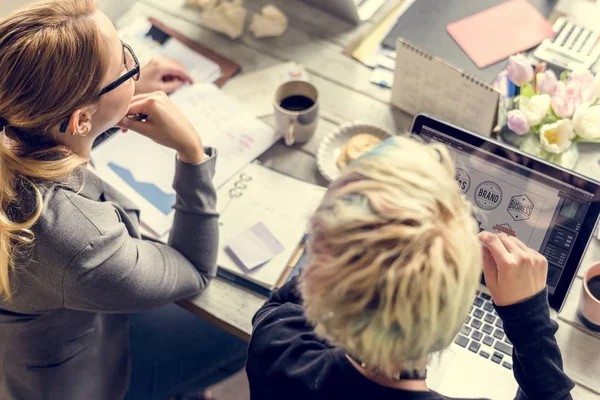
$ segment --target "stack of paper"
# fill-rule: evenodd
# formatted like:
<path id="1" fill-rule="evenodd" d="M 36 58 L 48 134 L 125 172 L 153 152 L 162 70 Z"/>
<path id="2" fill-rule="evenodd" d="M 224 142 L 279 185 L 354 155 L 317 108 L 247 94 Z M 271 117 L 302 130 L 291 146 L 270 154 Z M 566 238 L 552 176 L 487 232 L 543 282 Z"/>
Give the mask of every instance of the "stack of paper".
<path id="1" fill-rule="evenodd" d="M 174 213 L 171 208 L 176 195 L 171 187 L 175 170 L 175 151 L 161 146 L 149 139 L 134 132 L 123 134 L 118 134 L 107 140 L 95 149 L 93 153 L 96 169 L 99 175 L 130 198 L 141 208 L 141 221 L 160 237 L 171 228 Z M 179 106 L 201 136 L 204 145 L 216 148 L 219 153 L 216 174 L 213 181 L 218 188 L 275 143 L 280 138 L 273 129 L 244 110 L 236 103 L 223 94 L 216 86 L 208 84 L 197 84 L 182 88 L 170 97 Z"/>

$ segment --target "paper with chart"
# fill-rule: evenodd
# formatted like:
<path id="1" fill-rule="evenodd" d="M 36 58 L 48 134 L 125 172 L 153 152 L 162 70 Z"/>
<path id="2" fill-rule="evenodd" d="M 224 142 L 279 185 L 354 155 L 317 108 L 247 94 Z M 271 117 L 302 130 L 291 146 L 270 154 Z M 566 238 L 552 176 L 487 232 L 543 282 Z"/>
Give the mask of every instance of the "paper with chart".
<path id="1" fill-rule="evenodd" d="M 288 261 L 307 230 L 309 219 L 321 200 L 325 192 L 324 188 L 289 177 L 256 164 L 251 164 L 218 190 L 218 210 L 221 214 L 220 221 L 220 239 L 221 247 L 219 251 L 218 262 L 219 267 L 268 289 L 272 289 L 285 269 Z M 282 244 L 285 249 L 261 266 L 251 270 L 242 265 L 231 256 L 227 250 L 227 244 L 241 233 L 245 232 L 260 223 Z"/>
<path id="2" fill-rule="evenodd" d="M 160 236 L 166 233 L 172 225 L 173 213 L 171 208 L 175 198 L 172 183 L 175 170 L 175 151 L 163 147 L 135 132 L 129 132 L 125 134 L 117 134 L 97 147 L 92 154 L 99 175 L 134 201 L 141 208 L 141 219 L 150 229 Z M 184 87 L 170 97 L 177 104 L 194 126 L 202 138 L 204 145 L 216 148 L 218 152 L 216 173 L 214 179 L 215 186 L 219 187 L 275 143 L 280 138 L 271 127 L 247 113 L 236 103 L 224 95 L 216 86 L 209 84 L 197 84 Z"/>
<path id="3" fill-rule="evenodd" d="M 244 167 L 273 145 L 280 137 L 275 130 L 243 109 L 241 105 L 228 97 L 216 86 L 204 84 L 187 86 L 174 93 L 171 98 L 181 109 L 200 134 L 205 146 L 215 147 L 219 151 L 217 171 L 214 180 L 215 184 L 218 188 L 233 175 Z"/>
<path id="4" fill-rule="evenodd" d="M 117 189 L 130 199 L 140 208 L 142 222 L 148 226 L 152 231 L 160 236 L 169 230 L 172 224 L 174 212 L 171 208 L 175 201 L 175 193 L 172 186 L 175 169 L 176 155 L 175 151 L 159 145 L 144 136 L 131 132 L 125 134 L 119 134 L 105 141 L 92 152 L 96 173 L 104 180 Z"/>

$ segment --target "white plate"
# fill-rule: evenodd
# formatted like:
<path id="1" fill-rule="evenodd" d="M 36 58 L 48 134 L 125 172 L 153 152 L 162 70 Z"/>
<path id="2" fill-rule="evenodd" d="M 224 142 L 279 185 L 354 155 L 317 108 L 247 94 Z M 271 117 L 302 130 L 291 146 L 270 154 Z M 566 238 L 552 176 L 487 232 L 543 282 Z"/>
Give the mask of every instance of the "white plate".
<path id="1" fill-rule="evenodd" d="M 342 125 L 323 139 L 318 149 L 317 156 L 317 165 L 320 172 L 327 180 L 332 181 L 338 178 L 340 174 L 340 170 L 337 166 L 337 160 L 340 154 L 342 147 L 346 144 L 349 139 L 358 134 L 371 134 L 384 140 L 393 135 L 383 129 L 369 124 L 361 123 L 351 123 Z"/>

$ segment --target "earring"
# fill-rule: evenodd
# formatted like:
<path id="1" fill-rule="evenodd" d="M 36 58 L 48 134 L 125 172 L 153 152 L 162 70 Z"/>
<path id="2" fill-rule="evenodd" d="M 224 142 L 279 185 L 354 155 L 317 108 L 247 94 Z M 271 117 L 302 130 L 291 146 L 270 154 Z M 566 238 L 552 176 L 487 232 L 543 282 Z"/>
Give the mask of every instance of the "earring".
<path id="1" fill-rule="evenodd" d="M 84 127 L 81 132 L 77 133 L 81 136 L 84 137 L 88 135 L 91 130 L 91 126 L 88 125 Z"/>
<path id="2" fill-rule="evenodd" d="M 69 118 L 62 122 L 62 124 L 60 126 L 59 130 L 61 133 L 65 133 L 67 131 L 69 123 Z M 73 132 L 72 134 L 74 134 Z"/>

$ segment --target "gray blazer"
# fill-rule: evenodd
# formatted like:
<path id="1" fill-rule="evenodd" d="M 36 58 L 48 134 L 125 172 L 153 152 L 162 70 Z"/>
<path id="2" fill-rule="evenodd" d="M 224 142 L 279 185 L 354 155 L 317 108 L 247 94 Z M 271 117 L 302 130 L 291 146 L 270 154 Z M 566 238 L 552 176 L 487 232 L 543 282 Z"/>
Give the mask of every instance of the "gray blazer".
<path id="1" fill-rule="evenodd" d="M 196 166 L 177 161 L 174 188 L 177 194 L 175 218 L 168 245 L 142 239 L 139 230 L 139 210 L 125 197 L 88 170 L 83 171 L 84 183 L 78 194 L 76 187 L 51 187 L 44 191 L 45 206 L 41 218 L 34 227 L 35 244 L 26 260 L 19 264 L 12 278 L 14 300 L 0 303 L 0 399 L 89 400 L 122 400 L 127 393 L 130 376 L 130 361 L 128 349 L 128 313 L 148 310 L 199 293 L 215 275 L 218 240 L 218 216 L 215 210 L 216 194 L 212 181 L 216 159 L 211 150 L 211 158 Z"/>

